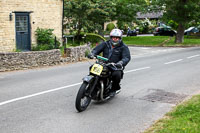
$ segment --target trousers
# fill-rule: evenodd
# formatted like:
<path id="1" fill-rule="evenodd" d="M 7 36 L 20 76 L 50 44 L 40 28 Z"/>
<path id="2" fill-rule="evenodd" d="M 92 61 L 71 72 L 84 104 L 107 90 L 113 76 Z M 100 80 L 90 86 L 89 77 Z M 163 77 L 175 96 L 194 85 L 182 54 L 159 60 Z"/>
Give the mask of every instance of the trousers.
<path id="1" fill-rule="evenodd" d="M 117 90 L 121 89 L 120 85 L 120 81 L 121 81 L 123 75 L 123 71 L 121 70 L 114 70 L 116 71 L 112 71 L 112 79 L 113 83 L 112 86 L 112 90 Z"/>

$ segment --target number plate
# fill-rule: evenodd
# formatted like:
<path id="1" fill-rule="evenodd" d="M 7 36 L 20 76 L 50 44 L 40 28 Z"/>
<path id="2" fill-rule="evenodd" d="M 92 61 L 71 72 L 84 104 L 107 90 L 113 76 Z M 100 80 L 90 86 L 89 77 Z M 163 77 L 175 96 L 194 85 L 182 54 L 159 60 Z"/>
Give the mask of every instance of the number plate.
<path id="1" fill-rule="evenodd" d="M 103 66 L 98 64 L 94 64 L 91 70 L 89 71 L 92 73 L 98 75 L 100 75 L 103 69 Z"/>

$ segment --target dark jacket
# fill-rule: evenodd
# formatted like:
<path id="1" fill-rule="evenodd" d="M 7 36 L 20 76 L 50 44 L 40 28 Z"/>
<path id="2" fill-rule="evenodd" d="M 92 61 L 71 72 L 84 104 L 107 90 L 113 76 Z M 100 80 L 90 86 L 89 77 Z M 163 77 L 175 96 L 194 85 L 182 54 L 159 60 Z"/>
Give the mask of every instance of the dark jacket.
<path id="1" fill-rule="evenodd" d="M 123 42 L 122 40 L 119 45 L 120 46 L 117 46 L 113 48 L 112 47 L 110 40 L 109 40 L 105 42 L 103 42 L 95 47 L 92 51 L 92 54 L 97 55 L 99 55 L 102 51 L 103 53 L 103 57 L 107 58 L 111 61 L 110 62 L 118 63 L 116 62 L 122 61 L 123 63 L 122 65 L 125 67 L 127 65 L 131 58 L 129 49 Z"/>

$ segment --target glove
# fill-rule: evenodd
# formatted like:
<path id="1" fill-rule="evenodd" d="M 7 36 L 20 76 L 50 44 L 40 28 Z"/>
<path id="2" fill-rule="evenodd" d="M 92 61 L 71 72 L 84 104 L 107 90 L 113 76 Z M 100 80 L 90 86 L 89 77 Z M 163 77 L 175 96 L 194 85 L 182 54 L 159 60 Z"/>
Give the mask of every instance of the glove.
<path id="1" fill-rule="evenodd" d="M 121 61 L 117 62 L 115 65 L 116 67 L 121 69 L 122 67 L 123 69 L 123 64 L 122 66 L 123 62 Z"/>
<path id="2" fill-rule="evenodd" d="M 89 60 L 90 59 L 94 59 L 95 56 L 91 53 L 89 54 L 88 55 Z"/>

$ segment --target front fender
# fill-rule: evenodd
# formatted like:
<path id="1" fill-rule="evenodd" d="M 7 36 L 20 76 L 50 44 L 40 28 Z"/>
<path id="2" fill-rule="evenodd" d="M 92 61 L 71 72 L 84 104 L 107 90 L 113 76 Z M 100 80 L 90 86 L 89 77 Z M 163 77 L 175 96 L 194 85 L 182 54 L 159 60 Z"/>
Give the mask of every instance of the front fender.
<path id="1" fill-rule="evenodd" d="M 90 83 L 94 78 L 94 76 L 90 75 L 86 76 L 82 79 L 82 80 L 88 83 Z"/>

